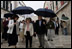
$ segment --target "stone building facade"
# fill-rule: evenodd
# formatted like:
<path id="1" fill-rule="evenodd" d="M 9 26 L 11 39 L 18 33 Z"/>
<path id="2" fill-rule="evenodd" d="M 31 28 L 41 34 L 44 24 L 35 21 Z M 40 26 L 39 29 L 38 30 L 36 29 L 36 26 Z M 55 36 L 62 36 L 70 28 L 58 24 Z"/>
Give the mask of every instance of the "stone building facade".
<path id="1" fill-rule="evenodd" d="M 48 3 L 49 5 L 47 5 L 47 1 L 44 4 L 49 7 L 48 9 L 52 9 L 54 11 L 59 19 L 59 22 L 60 22 L 63 13 L 65 16 L 69 18 L 69 20 L 67 22 L 68 23 L 68 34 L 71 35 L 71 1 L 50 1 L 50 3 Z M 45 6 L 43 7 L 46 8 Z M 50 6 L 49 5 L 50 5 Z"/>
<path id="2" fill-rule="evenodd" d="M 4 14 L 5 14 L 11 11 L 15 8 L 21 6 L 25 6 L 24 2 L 22 1 L 1 1 L 1 18 L 4 18 Z"/>
<path id="3" fill-rule="evenodd" d="M 7 13 L 12 10 L 12 5 L 11 1 L 1 1 L 1 18 L 4 18 L 4 14 Z"/>

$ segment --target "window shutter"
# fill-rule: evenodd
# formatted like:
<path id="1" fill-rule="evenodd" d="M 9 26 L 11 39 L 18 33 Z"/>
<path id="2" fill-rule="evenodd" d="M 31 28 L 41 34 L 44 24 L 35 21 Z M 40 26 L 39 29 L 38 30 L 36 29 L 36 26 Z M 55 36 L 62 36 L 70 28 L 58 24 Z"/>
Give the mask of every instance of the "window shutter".
<path id="1" fill-rule="evenodd" d="M 61 1 L 61 7 L 64 3 L 64 1 Z"/>

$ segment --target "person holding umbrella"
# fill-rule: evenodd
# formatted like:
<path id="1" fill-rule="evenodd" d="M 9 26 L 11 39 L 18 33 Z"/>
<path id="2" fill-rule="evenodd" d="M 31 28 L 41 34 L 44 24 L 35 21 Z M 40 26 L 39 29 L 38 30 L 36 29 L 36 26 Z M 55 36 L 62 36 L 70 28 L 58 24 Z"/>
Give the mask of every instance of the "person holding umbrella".
<path id="1" fill-rule="evenodd" d="M 12 13 L 7 13 L 5 14 L 4 15 L 4 19 L 2 21 L 2 25 L 3 29 L 2 34 L 2 39 L 5 39 L 6 42 L 8 40 L 8 36 L 7 32 L 8 28 L 8 25 L 11 15 L 12 17 Z M 3 42 L 2 41 L 2 43 L 3 43 Z"/>
<path id="2" fill-rule="evenodd" d="M 44 36 L 46 32 L 46 22 L 43 18 L 42 20 L 42 16 L 38 16 L 38 19 L 35 24 L 35 34 L 39 35 L 38 36 L 39 41 L 40 45 L 39 47 L 45 48 L 44 47 Z"/>
<path id="3" fill-rule="evenodd" d="M 42 15 L 44 17 L 51 17 L 52 18 L 56 16 L 56 14 L 54 13 L 55 12 L 50 9 L 42 8 L 38 8 L 40 9 L 37 9 L 34 13 L 38 15 L 38 20 L 36 22 L 36 28 L 35 26 L 36 30 L 35 28 L 35 34 L 36 32 L 39 38 L 40 46 L 41 47 L 45 48 L 44 47 L 44 35 L 47 31 L 46 26 L 46 21 L 42 19 Z"/>
<path id="4" fill-rule="evenodd" d="M 8 42 L 9 46 L 13 46 L 13 48 L 16 48 L 16 45 L 18 41 L 18 33 L 19 29 L 17 19 L 18 21 L 18 17 L 15 15 L 13 15 L 12 19 L 11 16 L 8 24 L 8 32 L 7 30 L 8 36 Z M 14 20 L 13 21 L 13 19 L 14 19 Z"/>

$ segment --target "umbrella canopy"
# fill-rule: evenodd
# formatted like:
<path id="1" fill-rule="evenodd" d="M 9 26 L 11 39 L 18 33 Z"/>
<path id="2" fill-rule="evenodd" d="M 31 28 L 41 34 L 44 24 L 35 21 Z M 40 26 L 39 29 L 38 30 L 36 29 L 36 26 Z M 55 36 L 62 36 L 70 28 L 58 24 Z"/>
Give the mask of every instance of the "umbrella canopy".
<path id="1" fill-rule="evenodd" d="M 5 19 L 6 18 L 11 17 L 12 18 L 17 17 L 18 17 L 18 16 L 12 13 L 8 13 L 4 14 Z M 13 17 L 13 16 L 14 16 L 15 17 Z"/>
<path id="2" fill-rule="evenodd" d="M 61 16 L 63 17 L 60 19 L 65 20 L 69 20 L 69 18 L 65 16 Z"/>
<path id="3" fill-rule="evenodd" d="M 11 17 L 15 14 L 11 13 L 8 13 L 4 14 L 5 19 L 6 18 Z"/>
<path id="4" fill-rule="evenodd" d="M 24 6 L 20 6 L 22 7 L 18 7 L 11 11 L 15 14 L 21 14 L 19 15 L 25 14 L 29 14 L 34 12 L 34 10 L 30 7 Z"/>
<path id="5" fill-rule="evenodd" d="M 51 9 L 41 8 L 37 10 L 35 12 L 33 12 L 39 16 L 48 17 L 55 17 L 56 15 Z"/>

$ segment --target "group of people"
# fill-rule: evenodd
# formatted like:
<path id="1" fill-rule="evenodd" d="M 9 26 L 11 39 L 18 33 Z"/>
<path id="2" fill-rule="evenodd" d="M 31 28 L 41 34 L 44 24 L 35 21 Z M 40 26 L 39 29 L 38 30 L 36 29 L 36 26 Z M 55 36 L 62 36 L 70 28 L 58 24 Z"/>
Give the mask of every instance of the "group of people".
<path id="1" fill-rule="evenodd" d="M 17 23 L 18 18 L 18 16 L 17 18 L 14 14 L 13 16 L 15 16 L 13 18 L 9 17 L 8 18 L 7 20 L 6 18 L 3 20 L 0 21 L 4 23 L 1 23 L 2 27 L 1 29 L 4 30 L 0 32 L 2 32 L 2 37 L 1 35 L 2 39 L 4 39 L 6 41 L 8 41 L 8 46 L 10 46 L 14 45 L 16 48 L 16 45 L 18 41 L 18 34 L 19 36 L 18 31 L 20 30 L 16 28 L 18 28 L 18 21 Z M 3 44 L 3 41 L 2 42 Z"/>
<path id="2" fill-rule="evenodd" d="M 44 48 L 44 40 L 46 39 L 44 37 L 46 35 L 48 39 L 48 41 L 53 41 L 53 39 L 52 39 L 56 33 L 56 35 L 59 35 L 58 31 L 59 32 L 59 27 L 60 25 L 59 25 L 59 21 L 55 21 L 53 18 L 50 18 L 50 20 L 47 23 L 46 20 L 42 19 L 42 16 L 38 16 L 38 20 L 35 22 L 31 20 L 31 18 L 26 18 L 26 20 L 24 20 L 19 23 L 17 20 L 18 20 L 18 17 L 16 17 L 14 16 L 14 18 L 13 19 L 11 17 L 8 17 L 8 20 L 3 22 L 3 27 L 2 28 L 5 28 L 3 29 L 5 31 L 2 33 L 2 38 L 5 38 L 5 40 L 7 40 L 8 41 L 9 46 L 15 46 L 16 49 L 16 45 L 18 41 L 18 36 L 20 36 L 20 38 L 21 40 L 24 41 L 24 38 L 25 38 L 26 48 L 28 48 L 28 45 L 30 43 L 30 47 L 32 47 L 32 38 L 33 38 L 33 36 L 36 36 L 37 35 L 38 36 L 39 42 L 40 43 L 40 46 L 38 46 Z M 65 31 L 64 32 L 66 31 L 66 28 L 64 29 Z M 1 21 L 2 22 L 2 21 Z M 1 24 L 2 24 L 2 23 Z M 66 26 L 65 26 L 66 27 Z M 1 31 L 2 32 L 2 31 Z M 5 35 L 4 35 L 5 34 Z M 28 42 L 29 41 L 29 42 Z"/>
<path id="3" fill-rule="evenodd" d="M 60 27 L 61 25 L 61 30 L 63 35 L 68 35 L 68 30 L 67 32 L 68 27 L 67 29 L 68 25 L 66 21 L 62 21 L 61 19 Z"/>

